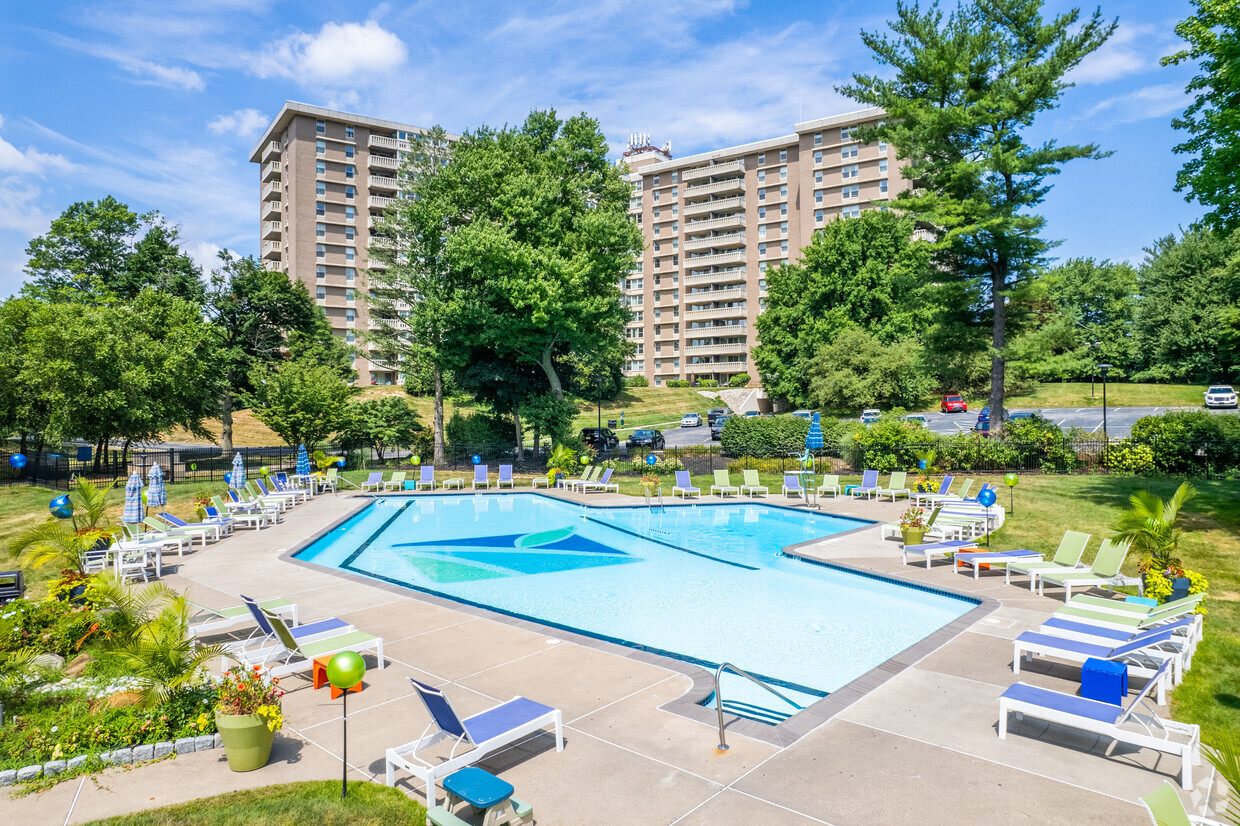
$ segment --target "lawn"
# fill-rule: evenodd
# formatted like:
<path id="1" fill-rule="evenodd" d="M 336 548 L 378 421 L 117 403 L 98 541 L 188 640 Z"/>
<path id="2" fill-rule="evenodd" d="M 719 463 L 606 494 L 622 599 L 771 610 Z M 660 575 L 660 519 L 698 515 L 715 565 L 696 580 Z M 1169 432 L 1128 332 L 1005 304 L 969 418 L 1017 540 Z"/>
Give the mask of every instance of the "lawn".
<path id="1" fill-rule="evenodd" d="M 1205 385 L 1126 383 L 1109 382 L 1107 388 L 1107 406 L 1142 407 L 1203 407 Z M 1068 408 L 1101 407 L 1103 395 L 1102 382 L 1098 381 L 1091 395 L 1091 383 L 1042 383 L 1030 394 L 1008 397 L 1005 402 L 1008 409 L 1025 408 Z M 974 400 L 969 399 L 970 409 L 984 407 L 989 401 L 984 399 Z"/>
<path id="2" fill-rule="evenodd" d="M 397 789 L 368 782 L 350 782 L 347 797 L 342 800 L 340 783 L 335 781 L 315 781 L 275 785 L 251 790 L 239 791 L 177 805 L 91 822 L 97 826 L 231 826 L 235 824 L 261 824 L 267 826 L 380 826 L 403 824 L 422 826 L 426 817 L 425 808 Z"/>
<path id="3" fill-rule="evenodd" d="M 604 427 L 609 419 L 620 419 L 620 413 L 624 412 L 624 428 L 616 430 L 625 434 L 639 427 L 656 427 L 664 429 L 678 426 L 681 418 L 685 413 L 697 412 L 704 417 L 708 408 L 720 406 L 720 402 L 702 395 L 698 390 L 690 388 L 626 388 L 617 399 L 602 404 L 602 418 Z M 578 404 L 580 412 L 573 422 L 573 431 L 577 433 L 581 428 L 598 426 L 598 407 L 592 402 L 582 401 Z"/>

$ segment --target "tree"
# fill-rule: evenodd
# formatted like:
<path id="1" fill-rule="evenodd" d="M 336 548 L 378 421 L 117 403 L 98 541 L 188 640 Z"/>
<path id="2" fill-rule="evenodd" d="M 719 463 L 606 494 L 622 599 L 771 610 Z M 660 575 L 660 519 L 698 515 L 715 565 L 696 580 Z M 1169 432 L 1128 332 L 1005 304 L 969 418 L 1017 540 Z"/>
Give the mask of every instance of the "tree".
<path id="1" fill-rule="evenodd" d="M 345 451 L 357 447 L 369 447 L 375 451 L 378 460 L 382 463 L 386 450 L 410 445 L 422 430 L 418 414 L 402 397 L 391 396 L 381 398 L 349 403 L 345 407 L 341 426 L 337 434 L 337 440 Z"/>
<path id="2" fill-rule="evenodd" d="M 1083 22 L 1077 8 L 1045 21 L 1040 0 L 973 0 L 945 18 L 936 5 L 923 12 L 917 3 L 897 3 L 897 20 L 889 24 L 896 38 L 864 31 L 861 36 L 880 64 L 892 67 L 892 77 L 854 75 L 854 83 L 838 90 L 855 100 L 885 109 L 889 119 L 877 127 L 862 130 L 861 141 L 884 137 L 908 163 L 902 173 L 916 185 L 899 196 L 898 206 L 922 222 L 934 238 L 936 263 L 945 272 L 966 280 L 977 294 L 988 298 L 992 334 L 990 406 L 1003 407 L 1008 298 L 1013 290 L 1038 273 L 1052 244 L 1039 236 L 1045 219 L 1028 211 L 1042 202 L 1050 188 L 1045 179 L 1071 159 L 1105 157 L 1096 145 L 1061 145 L 1053 140 L 1031 146 L 1023 136 L 1041 113 L 1052 109 L 1069 86 L 1063 77 L 1109 38 L 1117 23 L 1105 23 L 1099 10 Z"/>
<path id="3" fill-rule="evenodd" d="M 924 368 L 922 347 L 912 338 L 884 344 L 871 333 L 853 327 L 843 332 L 830 344 L 824 346 L 813 360 L 806 365 L 809 376 L 809 397 L 815 407 L 840 411 L 861 407 L 884 405 L 911 408 L 924 400 L 934 388 L 933 381 Z"/>
<path id="4" fill-rule="evenodd" d="M 290 354 L 327 367 L 342 381 L 355 377 L 349 362 L 349 351 L 339 339 L 333 337 L 322 310 L 316 306 L 303 285 L 281 273 L 264 270 L 253 258 L 237 258 L 225 250 L 220 254 L 221 266 L 212 273 L 204 309 L 215 330 L 223 379 L 219 399 L 219 409 L 222 425 L 221 447 L 225 454 L 232 453 L 232 418 L 238 399 L 254 391 L 250 378 L 264 371 L 257 369 L 281 363 Z"/>
<path id="5" fill-rule="evenodd" d="M 822 349 L 845 330 L 857 328 L 869 331 L 886 343 L 923 329 L 931 322 L 930 306 L 922 297 L 922 286 L 929 274 L 929 246 L 913 240 L 913 220 L 893 214 L 867 210 L 858 220 L 834 221 L 816 234 L 798 264 L 775 268 L 767 273 L 768 304 L 757 320 L 759 342 L 753 356 L 767 393 L 801 406 L 809 398 L 808 366 Z"/>
<path id="6" fill-rule="evenodd" d="M 250 380 L 254 387 L 253 406 L 255 416 L 291 446 L 304 444 L 311 448 L 324 440 L 343 425 L 347 400 L 358 391 L 352 385 L 344 383 L 330 366 L 300 360 L 285 362 L 270 372 L 261 367 Z"/>
<path id="7" fill-rule="evenodd" d="M 1191 0 L 1197 13 L 1178 23 L 1174 31 L 1189 47 L 1162 59 L 1163 65 L 1179 65 L 1190 61 L 1198 64 L 1200 71 L 1186 86 L 1186 91 L 1196 97 L 1181 116 L 1172 121 L 1173 128 L 1190 133 L 1188 139 L 1174 147 L 1175 153 L 1190 156 L 1177 175 L 1175 191 L 1186 192 L 1186 200 L 1195 200 L 1212 209 L 1202 219 L 1215 231 L 1228 232 L 1240 228 L 1240 190 L 1236 187 L 1235 172 L 1240 165 L 1240 138 L 1236 123 L 1240 115 L 1240 78 L 1234 68 L 1240 53 L 1240 5 L 1232 0 Z"/>

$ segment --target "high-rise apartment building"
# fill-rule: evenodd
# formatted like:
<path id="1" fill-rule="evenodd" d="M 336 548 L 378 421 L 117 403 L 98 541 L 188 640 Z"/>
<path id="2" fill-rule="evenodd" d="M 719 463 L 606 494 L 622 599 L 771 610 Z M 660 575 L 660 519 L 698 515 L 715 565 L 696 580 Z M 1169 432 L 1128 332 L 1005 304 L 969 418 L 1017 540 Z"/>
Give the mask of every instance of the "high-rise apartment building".
<path id="1" fill-rule="evenodd" d="M 810 243 L 813 233 L 831 221 L 859 216 L 865 209 L 887 209 L 886 203 L 907 186 L 892 148 L 882 143 L 860 144 L 854 137 L 858 125 L 879 123 L 885 113 L 878 109 L 868 109 L 796 124 L 794 134 L 677 159 L 639 139 L 626 153 L 632 189 L 629 214 L 641 227 L 647 243 L 641 259 L 619 286 L 632 317 L 625 332 L 635 351 L 625 365 L 625 375 L 643 375 L 656 387 L 676 379 L 717 379 L 722 384 L 739 372 L 758 378 L 749 352 L 756 342 L 755 320 L 765 305 L 767 269 L 798 260 L 800 249 Z"/>
<path id="2" fill-rule="evenodd" d="M 369 260 L 367 252 L 375 219 L 399 194 L 397 174 L 403 153 L 409 152 L 409 137 L 423 132 L 422 128 L 286 101 L 250 155 L 250 161 L 260 165 L 260 233 L 262 266 L 301 281 L 326 313 L 334 333 L 364 353 L 354 361 L 362 384 L 390 384 L 400 382 L 399 372 L 391 366 L 369 361 L 361 333 L 369 326 L 365 297 L 367 268 L 382 266 Z"/>

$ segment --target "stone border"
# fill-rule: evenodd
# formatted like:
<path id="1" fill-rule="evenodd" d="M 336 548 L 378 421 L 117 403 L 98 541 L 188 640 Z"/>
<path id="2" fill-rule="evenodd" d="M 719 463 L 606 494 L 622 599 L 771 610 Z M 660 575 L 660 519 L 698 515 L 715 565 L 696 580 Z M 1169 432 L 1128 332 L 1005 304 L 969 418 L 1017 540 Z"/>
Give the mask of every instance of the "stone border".
<path id="1" fill-rule="evenodd" d="M 898 674 L 912 666 L 1000 607 L 1000 601 L 928 585 L 903 577 L 815 558 L 800 552 L 825 540 L 819 538 L 784 547 L 780 552 L 789 558 L 976 604 L 974 608 L 775 726 L 724 713 L 724 730 L 784 748 L 792 744 Z M 617 643 L 546 623 L 540 623 L 413 588 L 298 559 L 296 555 L 371 505 L 376 497 L 352 494 L 353 498 L 367 499 L 310 537 L 283 552 L 277 559 L 304 568 L 329 574 L 420 601 L 552 637 L 689 676 L 694 684 L 680 697 L 664 704 L 660 709 L 717 728 L 718 712 L 702 705 L 714 690 L 714 672 L 700 665 L 660 653 Z M 421 492 L 415 496 L 477 495 L 475 491 Z M 880 522 L 831 535 L 833 539 L 877 528 Z M 579 505 L 583 504 L 562 494 L 550 497 Z M 642 505 L 584 505 L 584 507 L 646 507 Z M 414 492 L 402 492 L 393 495 L 413 499 Z M 767 502 L 766 506 L 792 509 L 788 505 Z M 681 507 L 699 503 L 692 501 L 670 507 Z M 535 495 L 549 495 L 538 489 Z"/>
<path id="2" fill-rule="evenodd" d="M 83 767 L 91 756 L 97 757 L 106 765 L 121 765 L 161 759 L 172 754 L 185 754 L 222 748 L 221 736 L 217 733 L 213 735 L 204 735 L 129 747 L 97 753 L 93 755 L 85 754 L 67 760 L 54 760 L 41 764 L 34 764 L 14 770 L 0 771 L 0 788 L 36 779 L 42 776 L 52 777 L 67 771 L 75 771 Z"/>

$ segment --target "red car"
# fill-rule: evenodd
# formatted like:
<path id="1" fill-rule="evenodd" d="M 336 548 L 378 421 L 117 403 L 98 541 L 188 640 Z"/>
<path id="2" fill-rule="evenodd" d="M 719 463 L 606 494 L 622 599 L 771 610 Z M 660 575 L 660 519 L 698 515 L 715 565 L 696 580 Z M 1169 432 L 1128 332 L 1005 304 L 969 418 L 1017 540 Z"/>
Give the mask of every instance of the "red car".
<path id="1" fill-rule="evenodd" d="M 960 412 L 968 412 L 967 404 L 960 395 L 945 395 L 942 397 L 941 408 L 941 413 Z"/>

